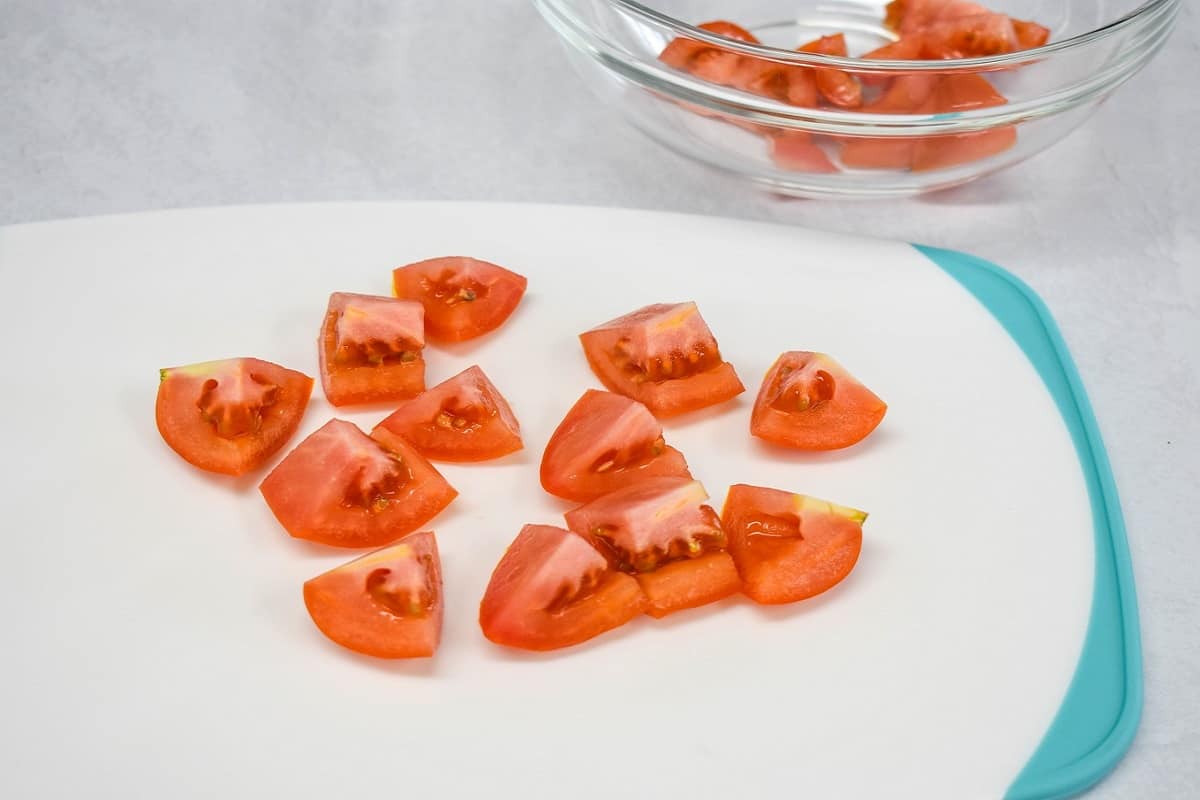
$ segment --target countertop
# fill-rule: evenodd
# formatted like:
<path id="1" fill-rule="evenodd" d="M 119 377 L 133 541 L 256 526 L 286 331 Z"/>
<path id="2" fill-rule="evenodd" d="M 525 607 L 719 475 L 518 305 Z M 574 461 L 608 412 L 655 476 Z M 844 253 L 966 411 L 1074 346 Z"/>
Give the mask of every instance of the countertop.
<path id="1" fill-rule="evenodd" d="M 1193 589 L 1200 560 L 1200 535 L 1192 506 L 1200 497 L 1200 150 L 1191 136 L 1200 128 L 1196 11 L 1184 3 L 1175 34 L 1159 57 L 1113 96 L 1085 126 L 1055 148 L 999 176 L 923 199 L 847 202 L 780 200 L 688 163 L 644 139 L 586 93 L 549 29 L 526 0 L 473 4 L 423 0 L 321 3 L 304 0 L 67 3 L 63 0 L 8 0 L 0 5 L 0 224 L 164 208 L 268 202 L 354 200 L 496 200 L 625 206 L 778 221 L 817 228 L 877 235 L 966 250 L 1005 265 L 1037 289 L 1055 313 L 1085 380 L 1111 456 L 1126 516 L 1141 609 L 1146 693 L 1143 723 L 1129 755 L 1091 795 L 1097 798 L 1178 798 L 1193 796 L 1200 781 L 1200 638 L 1200 601 Z"/>

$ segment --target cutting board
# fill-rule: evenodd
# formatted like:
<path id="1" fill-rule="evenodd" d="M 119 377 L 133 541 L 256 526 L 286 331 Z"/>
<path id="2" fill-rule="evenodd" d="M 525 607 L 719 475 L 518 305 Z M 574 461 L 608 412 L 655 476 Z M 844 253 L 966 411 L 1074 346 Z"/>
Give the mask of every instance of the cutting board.
<path id="1" fill-rule="evenodd" d="M 1142 703 L 1137 611 L 1119 505 L 1101 441 L 1077 373 L 1045 306 L 1004 270 L 960 253 L 766 224 L 625 210 L 488 204 L 353 204 L 190 210 L 16 226 L 0 230 L 0 289 L 8 300 L 3 320 L 3 607 L 8 611 L 0 687 L 0 797 L 557 797 L 1034 798 L 1064 797 L 1099 780 L 1131 743 Z M 393 266 L 445 254 L 476 255 L 527 275 L 530 291 L 510 322 L 494 336 L 427 352 L 429 385 L 478 363 L 509 399 L 521 421 L 526 449 L 492 464 L 441 467 L 462 496 L 430 524 L 442 546 L 447 612 L 442 647 L 431 661 L 387 663 L 344 652 L 314 629 L 300 598 L 303 581 L 356 555 L 289 539 L 256 491 L 265 471 L 236 480 L 209 475 L 185 465 L 159 438 L 152 418 L 159 368 L 233 356 L 256 356 L 316 375 L 318 330 L 330 291 L 388 293 Z M 860 563 L 843 584 L 811 601 L 770 609 L 737 599 L 655 621 L 646 617 L 576 648 L 540 655 L 502 649 L 483 639 L 475 615 L 493 566 L 524 523 L 560 523 L 566 505 L 541 491 L 536 470 L 548 436 L 583 389 L 597 385 L 578 347 L 577 333 L 649 302 L 695 300 L 750 391 L 731 403 L 665 423 L 718 508 L 730 483 L 745 482 L 810 494 L 869 511 Z M 759 381 L 778 353 L 796 348 L 831 353 L 890 404 L 883 426 L 860 446 L 828 454 L 781 453 L 748 436 L 749 409 Z M 317 388 L 300 435 L 336 416 L 370 427 L 386 410 L 333 410 Z"/>

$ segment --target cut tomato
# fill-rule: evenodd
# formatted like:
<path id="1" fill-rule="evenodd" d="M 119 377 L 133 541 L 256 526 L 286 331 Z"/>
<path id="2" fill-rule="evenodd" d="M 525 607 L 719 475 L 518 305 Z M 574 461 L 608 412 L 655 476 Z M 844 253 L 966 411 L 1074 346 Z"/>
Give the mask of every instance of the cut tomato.
<path id="1" fill-rule="evenodd" d="M 751 434 L 767 441 L 804 450 L 828 450 L 844 448 L 859 442 L 876 428 L 886 412 L 887 405 L 829 356 L 818 353 L 794 351 L 782 354 L 767 373 L 755 403 L 751 419 Z"/>
<path id="2" fill-rule="evenodd" d="M 406 402 L 377 426 L 405 439 L 427 458 L 446 461 L 471 462 L 493 459 L 519 450 L 523 447 L 518 421 L 506 400 L 478 366 L 473 366 Z"/>
<path id="3" fill-rule="evenodd" d="M 922 112 L 924 106 L 930 99 L 940 84 L 940 76 L 932 74 L 912 73 L 896 77 L 879 97 L 863 109 L 872 113 L 886 113 L 909 114 Z"/>
<path id="4" fill-rule="evenodd" d="M 485 637 L 498 644 L 529 650 L 549 650 L 575 645 L 622 625 L 643 612 L 647 600 L 637 582 L 629 576 L 613 570 L 605 557 L 585 538 L 561 528 L 541 525 L 526 525 L 508 548 L 494 570 L 480 605 L 479 622 Z"/>
<path id="5" fill-rule="evenodd" d="M 863 523 L 867 517 L 866 513 L 818 499 L 774 489 L 738 484 L 730 488 L 722 513 L 722 523 L 729 537 L 729 548 L 741 578 L 743 592 L 757 602 L 767 604 L 789 603 L 809 598 L 827 590 L 845 578 L 855 566 L 861 550 Z"/>
<path id="6" fill-rule="evenodd" d="M 379 547 L 419 528 L 446 507 L 458 495 L 437 470 L 403 439 L 384 429 L 377 429 L 369 437 L 350 422 L 333 419 L 308 437 L 281 461 L 259 486 L 262 494 L 277 519 L 292 536 L 338 547 Z"/>
<path id="7" fill-rule="evenodd" d="M 977 15 L 938 20 L 921 29 L 922 55 L 928 59 L 949 59 L 979 57 L 1010 53 L 1020 48 L 1014 27 L 1010 19 L 1002 14 L 985 13 Z"/>
<path id="8" fill-rule="evenodd" d="M 237 358 L 161 369 L 155 409 L 158 430 L 166 443 L 189 463 L 204 470 L 231 475 L 241 475 L 260 466 L 286 443 L 298 427 L 311 395 L 314 380 L 303 374 L 266 361 L 252 358 Z"/>
<path id="9" fill-rule="evenodd" d="M 1035 22 L 1015 19 L 1011 20 L 1017 38 L 1020 49 L 1030 49 L 1044 46 L 1049 40 L 1051 33 L 1049 29 Z"/>
<path id="10" fill-rule="evenodd" d="M 432 656 L 438 647 L 443 618 L 442 574 L 435 535 L 431 531 L 410 534 L 399 542 L 356 559 L 307 581 L 303 589 L 305 605 L 316 626 L 330 639 L 346 648 L 370 656 L 394 659 Z"/>
<path id="11" fill-rule="evenodd" d="M 683 609 L 714 602 L 738 591 L 737 573 L 725 550 L 726 543 L 719 519 L 713 509 L 704 503 L 708 496 L 701 483 L 683 478 L 649 478 L 612 492 L 575 509 L 564 515 L 569 528 L 602 544 L 611 554 L 618 570 L 635 575 L 648 599 L 647 613 L 658 618 Z"/>
<path id="12" fill-rule="evenodd" d="M 424 311 L 419 303 L 391 298 L 339 292 L 331 295 L 319 342 L 319 356 L 322 381 L 327 400 L 336 406 L 404 399 L 420 393 L 424 388 Z"/>
<path id="13" fill-rule="evenodd" d="M 847 167 L 859 169 L 906 169 L 911 165 L 914 146 L 914 138 L 882 137 L 863 137 L 861 138 L 846 138 L 839 153 L 842 163 Z"/>
<path id="14" fill-rule="evenodd" d="M 737 54 L 720 50 L 707 43 L 683 37 L 678 37 L 669 42 L 658 58 L 670 66 L 685 71 L 693 71 L 695 58 L 699 55 L 710 51 L 732 57 L 732 69 L 736 69 Z M 729 38 L 755 44 L 760 42 L 750 32 L 732 22 L 720 20 L 701 23 L 698 28 Z"/>
<path id="15" fill-rule="evenodd" d="M 660 423 L 643 404 L 620 395 L 600 390 L 587 390 L 568 412 L 551 437 L 543 454 L 540 472 L 541 483 L 546 492 L 574 501 L 587 501 L 646 478 L 668 476 L 691 478 L 684 456 L 665 442 Z"/>
<path id="16" fill-rule="evenodd" d="M 820 94 L 833 105 L 844 108 L 859 108 L 862 104 L 862 88 L 858 81 L 846 71 L 834 68 L 820 67 L 814 69 L 816 87 Z M 839 33 L 831 36 L 823 36 L 798 48 L 802 52 L 845 57 L 848 53 L 844 34 Z"/>
<path id="17" fill-rule="evenodd" d="M 799 130 L 778 133 L 771 138 L 770 142 L 772 159 L 778 166 L 791 171 L 822 173 L 830 173 L 839 171 L 823 149 L 813 141 L 811 134 Z"/>
<path id="18" fill-rule="evenodd" d="M 1012 147 L 1016 143 L 1017 133 L 1013 125 L 972 133 L 921 137 L 914 146 L 912 164 L 913 171 L 925 171 L 947 168 L 996 155 Z M 955 112 L 1000 105 L 1008 102 L 985 78 L 976 74 L 954 74 L 943 77 L 929 103 L 935 113 Z"/>
<path id="19" fill-rule="evenodd" d="M 988 9 L 969 0 L 894 0 L 886 5 L 885 26 L 905 34 L 921 31 L 937 21 L 944 21 L 990 13 Z"/>
<path id="20" fill-rule="evenodd" d="M 922 52 L 923 45 L 919 35 L 910 35 L 889 43 L 863 54 L 860 58 L 864 59 L 887 60 L 920 60 Z M 861 83 L 873 86 L 885 85 L 892 79 L 899 76 L 895 73 L 859 73 L 858 77 Z"/>
<path id="21" fill-rule="evenodd" d="M 393 289 L 397 297 L 419 301 L 425 308 L 425 331 L 429 339 L 439 342 L 457 342 L 475 338 L 498 328 L 510 317 L 526 291 L 527 279 L 523 276 L 492 263 L 472 258 L 455 256 L 430 259 L 407 265 L 393 271 Z"/>
<path id="22" fill-rule="evenodd" d="M 581 334 L 580 338 L 591 369 L 608 389 L 644 403 L 657 417 L 669 416 L 701 408 L 728 400 L 744 391 L 744 387 L 730 364 L 722 360 L 715 338 L 701 316 L 695 302 L 650 305 Z"/>

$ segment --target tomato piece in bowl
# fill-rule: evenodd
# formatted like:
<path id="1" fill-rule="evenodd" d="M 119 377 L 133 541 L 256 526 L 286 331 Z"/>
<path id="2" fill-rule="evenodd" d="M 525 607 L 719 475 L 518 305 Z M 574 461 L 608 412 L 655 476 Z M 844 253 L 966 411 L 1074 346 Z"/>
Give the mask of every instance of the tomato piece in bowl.
<path id="1" fill-rule="evenodd" d="M 694 302 L 650 305 L 601 325 L 582 334 L 580 339 L 591 369 L 608 389 L 643 403 L 658 417 L 670 416 L 724 402 L 743 392 L 744 387 L 730 364 L 722 359 L 717 343 Z"/>
<path id="2" fill-rule="evenodd" d="M 421 302 L 425 310 L 425 330 L 430 340 L 438 342 L 457 342 L 476 338 L 500 327 L 512 314 L 523 297 L 528 283 L 525 277 L 493 263 L 469 257 L 454 256 L 429 259 L 404 266 L 393 270 L 393 290 L 397 297 Z"/>
<path id="3" fill-rule="evenodd" d="M 418 529 L 444 509 L 458 494 L 439 472 L 401 437 L 379 427 L 369 436 L 352 423 L 333 419 L 308 437 L 287 455 L 262 482 L 259 490 L 279 522 L 294 537 L 337 547 L 378 547 Z"/>
<path id="4" fill-rule="evenodd" d="M 518 420 L 504 397 L 478 366 L 472 366 L 403 404 L 377 426 L 404 438 L 427 458 L 455 462 L 474 462 L 494 459 L 518 451 L 523 447 Z"/>
<path id="5" fill-rule="evenodd" d="M 285 444 L 297 430 L 311 395 L 314 380 L 299 372 L 256 358 L 235 358 L 162 369 L 156 400 L 156 425 L 165 442 L 184 459 L 200 469 L 230 475 L 240 475 L 259 467 Z"/>
<path id="6" fill-rule="evenodd" d="M 612 492 L 568 512 L 565 516 L 569 528 L 603 545 L 620 571 L 634 575 L 647 597 L 647 613 L 655 617 L 714 602 L 737 592 L 740 584 L 734 563 L 726 550 L 726 539 L 716 512 L 703 502 L 709 497 L 700 482 L 686 479 L 665 477 L 648 479 Z"/>
<path id="7" fill-rule="evenodd" d="M 826 67 L 814 68 L 816 87 L 821 96 L 834 106 L 851 109 L 859 108 L 863 101 L 861 85 L 855 77 L 843 70 Z M 842 33 L 823 36 L 798 48 L 801 52 L 846 57 L 848 53 L 846 41 Z"/>
<path id="8" fill-rule="evenodd" d="M 820 594 L 843 580 L 857 563 L 862 547 L 862 526 L 867 513 L 826 501 L 775 489 L 740 484 L 730 487 L 722 513 L 722 524 L 728 536 L 728 545 L 742 581 L 742 591 L 754 601 L 765 604 L 791 603 Z"/>
<path id="9" fill-rule="evenodd" d="M 322 382 L 327 399 L 336 406 L 405 399 L 424 390 L 424 310 L 419 303 L 386 297 L 339 292 L 331 295 L 318 344 Z"/>
<path id="10" fill-rule="evenodd" d="M 781 355 L 765 376 L 751 416 L 751 434 L 773 443 L 804 450 L 832 450 L 851 446 L 868 436 L 883 419 L 887 405 L 832 358 L 824 354 L 792 350 Z"/>
<path id="11" fill-rule="evenodd" d="M 551 437 L 544 451 L 540 471 L 541 484 L 546 491 L 562 498 L 581 502 L 590 500 L 646 478 L 669 476 L 691 478 L 684 456 L 665 442 L 660 423 L 643 404 L 618 394 L 597 390 L 587 390 L 568 412 Z"/>
<path id="12" fill-rule="evenodd" d="M 547 525 L 525 525 L 508 548 L 494 570 L 480 605 L 479 624 L 485 636 L 494 643 L 527 650 L 550 650 L 576 645 L 622 625 L 643 613 L 647 601 L 636 579 L 613 569 L 606 557 L 586 538 L 567 530 Z"/>
<path id="13" fill-rule="evenodd" d="M 439 646 L 444 610 L 441 566 L 434 533 L 426 531 L 409 535 L 397 543 L 360 557 L 311 579 L 304 584 L 303 595 L 306 608 L 318 629 L 337 644 L 365 655 L 388 659 L 431 657 Z"/>

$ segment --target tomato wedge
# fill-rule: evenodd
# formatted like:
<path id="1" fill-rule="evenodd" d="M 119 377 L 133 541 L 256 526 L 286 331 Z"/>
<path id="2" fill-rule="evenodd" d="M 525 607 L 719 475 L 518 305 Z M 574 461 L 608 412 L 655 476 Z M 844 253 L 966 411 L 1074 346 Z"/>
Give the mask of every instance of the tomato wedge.
<path id="1" fill-rule="evenodd" d="M 643 404 L 620 395 L 600 390 L 587 390 L 568 412 L 551 437 L 543 454 L 540 471 L 541 484 L 547 492 L 566 499 L 583 502 L 649 477 L 671 476 L 691 478 L 685 459 L 679 451 L 667 445 L 663 437 L 661 424 Z"/>
<path id="2" fill-rule="evenodd" d="M 419 528 L 446 507 L 458 495 L 437 470 L 403 439 L 382 428 L 368 436 L 350 422 L 333 419 L 304 440 L 279 463 L 260 485 L 261 493 L 277 519 L 292 536 L 338 547 L 379 547 Z"/>
<path id="3" fill-rule="evenodd" d="M 304 584 L 303 593 L 305 605 L 316 626 L 331 640 L 349 649 L 366 655 L 389 659 L 431 657 L 438 647 L 443 619 L 443 592 L 441 568 L 435 535 L 431 531 L 410 534 L 399 542 L 363 556 L 311 579 Z"/>
<path id="4" fill-rule="evenodd" d="M 828 355 L 792 350 L 781 355 L 765 376 L 752 413 L 750 433 L 767 441 L 803 450 L 830 450 L 844 448 L 859 442 L 876 428 L 886 412 L 887 405 Z"/>
<path id="5" fill-rule="evenodd" d="M 988 9 L 969 0 L 893 0 L 885 6 L 885 25 L 893 30 L 906 34 L 920 31 L 936 22 L 989 13 Z"/>
<path id="6" fill-rule="evenodd" d="M 856 78 L 845 71 L 834 68 L 821 67 L 814 69 L 816 87 L 819 92 L 829 103 L 842 108 L 859 108 L 862 104 L 862 88 Z M 848 52 L 844 34 L 838 34 L 823 36 L 798 48 L 802 52 L 836 56 L 847 56 Z"/>
<path id="7" fill-rule="evenodd" d="M 312 393 L 313 378 L 270 362 L 252 358 L 235 358 L 161 369 L 156 402 L 156 423 L 163 440 L 186 461 L 204 470 L 231 475 L 240 475 L 259 467 L 286 443 L 298 427 Z"/>
<path id="8" fill-rule="evenodd" d="M 674 304 L 654 304 L 610 321 L 581 335 L 580 339 L 591 369 L 608 389 L 643 403 L 657 416 L 664 417 L 691 411 L 728 400 L 744 391 L 744 387 L 730 364 L 722 360 L 717 343 L 694 302 Z"/>
<path id="9" fill-rule="evenodd" d="M 1019 45 L 1021 49 L 1030 49 L 1044 46 L 1049 40 L 1051 33 L 1049 29 L 1035 22 L 1015 19 L 1011 20 Z"/>
<path id="10" fill-rule="evenodd" d="M 912 168 L 915 172 L 946 168 L 988 157 L 1003 152 L 1015 144 L 1017 134 L 1014 126 L 1004 127 L 973 133 L 923 137 L 914 144 Z M 943 77 L 928 104 L 937 113 L 954 112 L 1000 105 L 1008 102 L 984 77 L 974 74 L 954 74 Z"/>
<path id="11" fill-rule="evenodd" d="M 425 308 L 425 331 L 429 339 L 439 342 L 457 342 L 475 338 L 498 328 L 510 317 L 527 289 L 527 278 L 490 262 L 467 257 L 454 256 L 428 259 L 393 270 L 393 289 L 397 297 L 419 301 Z"/>
<path id="12" fill-rule="evenodd" d="M 820 173 L 830 173 L 839 171 L 821 147 L 814 142 L 811 133 L 796 130 L 777 133 L 770 139 L 772 160 L 782 168 L 793 171 Z"/>
<path id="13" fill-rule="evenodd" d="M 1010 53 L 1021 48 L 1012 21 L 1003 14 L 985 13 L 975 15 L 938 20 L 921 29 L 922 55 L 928 59 L 948 59 L 977 57 Z"/>
<path id="14" fill-rule="evenodd" d="M 386 297 L 338 292 L 331 295 L 319 342 L 321 378 L 327 399 L 336 406 L 395 400 L 411 397 L 423 391 L 425 364 L 422 354 L 424 343 L 424 311 L 419 303 Z"/>
<path id="15" fill-rule="evenodd" d="M 506 400 L 478 366 L 473 366 L 406 402 L 376 426 L 404 438 L 424 456 L 431 459 L 458 462 L 476 462 L 500 457 L 522 449 L 519 423 Z"/>
<path id="16" fill-rule="evenodd" d="M 714 602 L 737 592 L 740 584 L 734 563 L 726 551 L 726 540 L 716 513 L 704 502 L 708 496 L 700 482 L 681 478 L 662 477 L 648 479 L 612 492 L 575 509 L 564 515 L 569 528 L 602 544 L 611 554 L 617 569 L 634 575 L 648 599 L 646 614 L 661 617 L 680 610 Z"/>
<path id="17" fill-rule="evenodd" d="M 578 644 L 624 624 L 644 611 L 646 600 L 637 582 L 629 576 L 613 570 L 605 557 L 587 539 L 567 530 L 546 525 L 526 525 L 508 548 L 494 570 L 480 605 L 479 622 L 484 635 L 493 643 L 529 650 L 550 650 Z"/>
<path id="18" fill-rule="evenodd" d="M 661 61 L 677 69 L 699 75 L 709 81 L 714 76 L 725 79 L 716 82 L 725 82 L 732 79 L 739 66 L 739 55 L 694 39 L 678 37 L 670 41 L 658 57 Z M 701 29 L 728 38 L 756 44 L 760 41 L 751 33 L 735 23 L 723 20 L 716 20 L 697 25 Z"/>
<path id="19" fill-rule="evenodd" d="M 722 514 L 722 523 L 728 535 L 730 551 L 742 580 L 742 590 L 751 599 L 764 604 L 779 604 L 799 601 L 826 591 L 846 577 L 856 564 L 861 550 L 863 524 L 867 513 L 818 499 L 774 489 L 739 484 L 730 487 Z"/>

